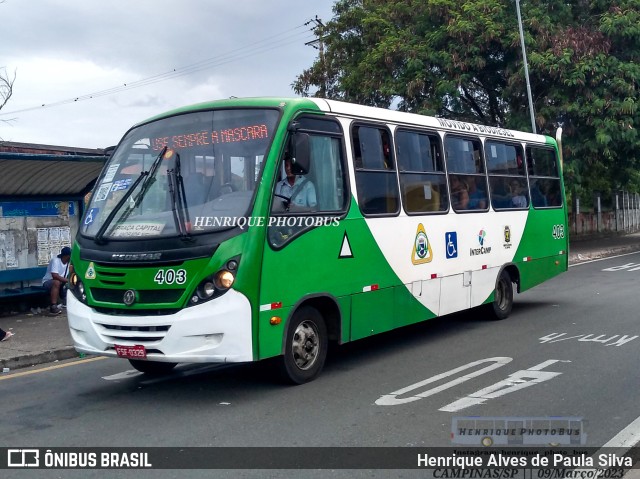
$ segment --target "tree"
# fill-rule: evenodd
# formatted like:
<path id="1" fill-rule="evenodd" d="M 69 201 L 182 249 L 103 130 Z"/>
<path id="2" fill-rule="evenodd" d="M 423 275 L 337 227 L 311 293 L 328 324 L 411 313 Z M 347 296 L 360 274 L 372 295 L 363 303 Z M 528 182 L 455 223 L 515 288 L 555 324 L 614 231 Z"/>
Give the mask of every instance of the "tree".
<path id="1" fill-rule="evenodd" d="M 334 6 L 334 18 L 317 31 L 324 43 L 324 57 L 299 75 L 293 85 L 295 92 L 306 95 L 322 84 L 326 97 L 385 107 L 523 130 L 531 128 L 514 0 L 338 0 Z M 584 190 L 638 187 L 637 171 L 640 167 L 638 127 L 640 120 L 637 106 L 640 51 L 640 7 L 637 0 L 575 0 L 523 0 L 521 4 L 537 127 L 540 132 L 553 135 L 557 126 L 562 125 L 565 131 L 566 182 L 571 189 Z"/>
<path id="2" fill-rule="evenodd" d="M 7 73 L 6 68 L 0 68 L 0 112 L 7 103 L 11 97 L 13 93 L 13 86 L 15 81 L 16 75 L 15 70 L 12 77 Z M 13 119 L 0 119 L 0 123 L 8 123 Z M 0 136 L 0 141 L 2 140 L 2 136 Z"/>
<path id="3" fill-rule="evenodd" d="M 0 67 L 0 111 L 7 104 L 13 93 L 13 86 L 15 82 L 16 77 L 16 73 L 14 70 L 13 76 L 9 75 L 5 67 Z M 4 119 L 5 120 L 0 120 L 0 122 L 8 123 L 11 119 L 8 120 Z M 0 4 L 5 3 L 5 0 L 0 0 Z M 0 140 L 2 139 L 0 136 Z"/>
<path id="4" fill-rule="evenodd" d="M 15 70 L 12 77 L 7 73 L 6 68 L 1 68 L 0 75 L 0 111 L 5 106 L 11 97 L 13 93 L 13 86 L 15 81 L 16 75 Z"/>

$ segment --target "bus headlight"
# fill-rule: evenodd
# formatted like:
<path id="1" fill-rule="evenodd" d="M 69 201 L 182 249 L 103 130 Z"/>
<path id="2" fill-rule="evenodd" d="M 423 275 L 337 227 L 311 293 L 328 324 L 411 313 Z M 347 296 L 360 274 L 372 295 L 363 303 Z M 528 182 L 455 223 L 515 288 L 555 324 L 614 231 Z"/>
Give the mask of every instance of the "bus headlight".
<path id="1" fill-rule="evenodd" d="M 220 289 L 225 290 L 229 289 L 232 285 L 235 279 L 235 277 L 233 273 L 227 270 L 221 270 L 216 274 L 215 279 L 215 285 Z"/>
<path id="2" fill-rule="evenodd" d="M 70 288 L 69 289 L 76 298 L 82 302 L 86 303 L 87 296 L 86 294 L 85 287 L 83 283 L 79 278 L 77 274 L 73 273 L 72 274 L 69 279 Z"/>
<path id="3" fill-rule="evenodd" d="M 215 292 L 215 287 L 212 281 L 206 280 L 200 284 L 197 291 L 198 297 L 204 300 L 211 298 Z"/>
<path id="4" fill-rule="evenodd" d="M 192 306 L 218 297 L 226 293 L 231 288 L 235 281 L 235 276 L 239 263 L 240 257 L 238 256 L 227 261 L 224 266 L 214 274 L 202 280 L 191 295 L 188 305 Z"/>

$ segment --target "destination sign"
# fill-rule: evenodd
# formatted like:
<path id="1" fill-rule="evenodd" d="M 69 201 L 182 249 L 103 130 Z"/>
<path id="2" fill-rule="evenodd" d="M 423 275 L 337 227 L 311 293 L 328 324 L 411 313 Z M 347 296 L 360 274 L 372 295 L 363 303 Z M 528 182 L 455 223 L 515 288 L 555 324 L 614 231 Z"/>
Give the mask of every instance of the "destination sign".
<path id="1" fill-rule="evenodd" d="M 205 130 L 155 138 L 152 139 L 152 148 L 157 151 L 165 147 L 172 148 L 187 148 L 214 144 L 240 142 L 265 139 L 269 137 L 268 127 L 264 124 L 257 124 L 233 128 L 214 130 Z"/>
<path id="2" fill-rule="evenodd" d="M 490 134 L 507 137 L 515 137 L 511 131 L 505 129 L 487 126 L 483 126 L 459 121 L 454 121 L 441 118 L 437 118 L 437 120 L 441 126 L 458 130 L 488 134 Z"/>

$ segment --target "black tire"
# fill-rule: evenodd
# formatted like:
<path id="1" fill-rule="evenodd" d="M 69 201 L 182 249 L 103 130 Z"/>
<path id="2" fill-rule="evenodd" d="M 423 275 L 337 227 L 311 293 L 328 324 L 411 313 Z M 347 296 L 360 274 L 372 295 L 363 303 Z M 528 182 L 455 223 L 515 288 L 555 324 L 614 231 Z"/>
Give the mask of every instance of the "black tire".
<path id="1" fill-rule="evenodd" d="M 146 374 L 153 375 L 161 375 L 169 373 L 178 363 L 150 361 L 144 360 L 129 359 L 129 361 L 133 367 L 137 370 Z"/>
<path id="2" fill-rule="evenodd" d="M 499 320 L 506 319 L 511 313 L 513 305 L 513 286 L 511 278 L 507 270 L 502 270 L 497 280 L 494 295 L 494 300 L 490 306 L 490 311 L 494 319 Z"/>
<path id="3" fill-rule="evenodd" d="M 328 346 L 328 337 L 326 325 L 322 316 L 314 307 L 304 306 L 295 312 L 288 326 L 285 340 L 284 355 L 279 358 L 280 375 L 285 382 L 296 384 L 303 384 L 316 378 L 320 373 L 325 363 Z"/>

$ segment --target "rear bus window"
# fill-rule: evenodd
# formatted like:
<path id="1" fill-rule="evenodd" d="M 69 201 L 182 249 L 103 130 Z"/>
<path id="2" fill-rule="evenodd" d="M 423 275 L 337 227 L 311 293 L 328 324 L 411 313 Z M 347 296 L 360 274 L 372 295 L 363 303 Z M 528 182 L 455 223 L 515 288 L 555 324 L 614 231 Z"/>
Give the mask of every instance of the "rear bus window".
<path id="1" fill-rule="evenodd" d="M 558 160 L 555 152 L 552 148 L 532 147 L 527 147 L 527 165 L 529 170 L 529 174 L 531 190 L 531 202 L 535 208 L 561 207 L 563 203 L 559 173 Z"/>

